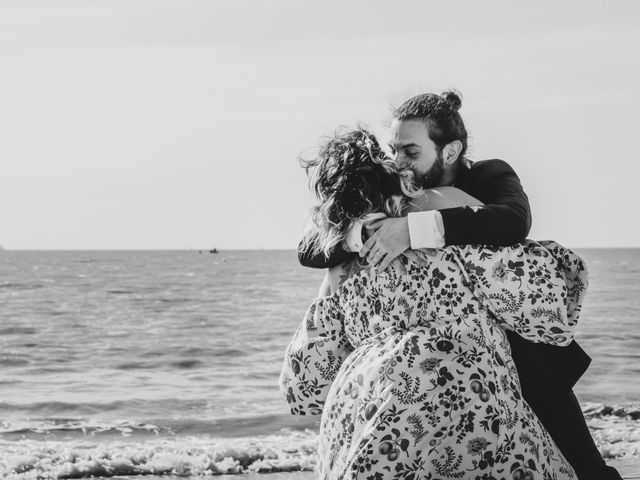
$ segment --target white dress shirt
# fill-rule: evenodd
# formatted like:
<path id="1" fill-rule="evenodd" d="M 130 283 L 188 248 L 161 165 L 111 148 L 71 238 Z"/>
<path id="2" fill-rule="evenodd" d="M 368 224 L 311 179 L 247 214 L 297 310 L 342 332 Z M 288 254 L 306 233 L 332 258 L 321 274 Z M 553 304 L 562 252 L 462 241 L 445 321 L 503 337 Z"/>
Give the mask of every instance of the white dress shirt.
<path id="1" fill-rule="evenodd" d="M 431 248 L 442 248 L 445 244 L 444 227 L 442 217 L 439 211 L 435 210 L 420 212 L 413 212 L 408 214 L 408 223 L 411 247 L 412 249 Z M 377 213 L 373 214 L 369 214 L 354 223 L 348 233 L 345 241 L 345 245 L 348 251 L 354 252 L 358 252 L 363 248 L 362 233 L 362 229 L 364 225 L 378 219 L 386 217 L 385 213 Z"/>
<path id="2" fill-rule="evenodd" d="M 428 210 L 430 211 L 412 212 L 408 214 L 408 223 L 411 246 L 412 249 L 431 248 L 441 248 L 445 246 L 445 237 L 444 226 L 442 216 L 438 210 Z"/>

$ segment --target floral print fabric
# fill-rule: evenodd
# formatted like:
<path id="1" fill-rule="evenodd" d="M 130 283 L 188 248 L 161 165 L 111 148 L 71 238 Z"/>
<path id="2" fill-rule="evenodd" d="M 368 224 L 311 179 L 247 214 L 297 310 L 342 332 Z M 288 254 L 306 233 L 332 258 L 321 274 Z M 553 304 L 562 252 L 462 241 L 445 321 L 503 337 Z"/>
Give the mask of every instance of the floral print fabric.
<path id="1" fill-rule="evenodd" d="M 314 300 L 287 348 L 279 384 L 293 415 L 322 414 L 316 471 L 319 479 L 407 480 L 430 479 L 575 479 L 575 474 L 521 395 L 519 381 L 504 329 L 511 329 L 530 341 L 566 345 L 571 341 L 586 288 L 587 272 L 581 258 L 554 242 L 524 242 L 511 247 L 461 246 L 407 253 L 381 272 L 369 267 L 353 270 L 334 295 Z"/>

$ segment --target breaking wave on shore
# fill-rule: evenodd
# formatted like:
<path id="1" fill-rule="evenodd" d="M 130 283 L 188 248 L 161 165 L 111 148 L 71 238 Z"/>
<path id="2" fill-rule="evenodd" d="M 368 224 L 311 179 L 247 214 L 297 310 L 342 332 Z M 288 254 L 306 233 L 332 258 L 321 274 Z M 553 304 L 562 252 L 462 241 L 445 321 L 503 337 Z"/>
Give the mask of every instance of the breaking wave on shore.
<path id="1" fill-rule="evenodd" d="M 0 441 L 0 476 L 13 480 L 29 480 L 148 475 L 163 476 L 202 476 L 231 474 L 312 471 L 315 465 L 317 433 L 311 429 L 299 430 L 282 429 L 277 435 L 231 438 L 217 438 L 188 436 L 130 437 L 125 436 L 104 440 L 85 435 L 71 440 L 35 440 L 29 437 L 19 441 Z M 613 404 L 587 403 L 584 407 L 585 417 L 604 458 L 640 457 L 640 403 Z"/>

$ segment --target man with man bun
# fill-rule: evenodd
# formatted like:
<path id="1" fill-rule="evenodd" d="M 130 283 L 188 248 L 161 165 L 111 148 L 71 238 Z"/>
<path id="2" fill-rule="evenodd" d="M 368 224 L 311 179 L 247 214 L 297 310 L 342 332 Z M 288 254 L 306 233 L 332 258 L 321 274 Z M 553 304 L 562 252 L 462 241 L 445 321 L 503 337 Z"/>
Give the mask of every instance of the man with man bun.
<path id="1" fill-rule="evenodd" d="M 376 221 L 367 226 L 373 233 L 356 254 L 355 247 L 338 247 L 327 257 L 320 255 L 313 256 L 302 250 L 298 252 L 300 264 L 314 268 L 330 268 L 350 260 L 357 254 L 382 270 L 406 249 L 439 248 L 449 245 L 479 244 L 509 246 L 523 241 L 531 229 L 531 214 L 529 202 L 516 173 L 506 162 L 496 159 L 472 162 L 465 158 L 467 147 L 467 132 L 458 110 L 461 106 L 460 96 L 452 91 L 441 94 L 426 93 L 412 97 L 395 110 L 391 128 L 390 146 L 398 164 L 413 171 L 416 183 L 425 188 L 453 185 L 484 203 L 482 207 L 465 207 L 410 213 L 406 217 L 388 218 Z M 574 340 L 566 347 L 530 342 L 512 332 L 507 332 L 513 358 L 517 368 L 524 398 L 537 415 L 581 480 L 605 480 L 622 478 L 614 468 L 606 465 L 592 438 L 572 388 L 589 366 L 591 359 Z"/>

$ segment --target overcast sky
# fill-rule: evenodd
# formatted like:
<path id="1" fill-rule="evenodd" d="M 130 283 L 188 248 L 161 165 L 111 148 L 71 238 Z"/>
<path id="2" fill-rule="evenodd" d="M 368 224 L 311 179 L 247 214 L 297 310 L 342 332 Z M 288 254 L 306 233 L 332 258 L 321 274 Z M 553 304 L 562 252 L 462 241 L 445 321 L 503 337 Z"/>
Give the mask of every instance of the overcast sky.
<path id="1" fill-rule="evenodd" d="M 296 157 L 338 126 L 366 122 L 384 139 L 390 106 L 412 94 L 455 87 L 464 95 L 461 112 L 472 138 L 473 159 L 500 158 L 509 162 L 519 174 L 533 205 L 534 226 L 530 238 L 552 238 L 570 246 L 640 246 L 638 214 L 640 71 L 640 2 L 634 1 L 397 1 L 347 1 L 41 0 L 1 0 L 0 13 L 0 246 L 19 249 L 296 248 L 306 209 L 313 204 L 304 173 L 298 166 Z"/>

